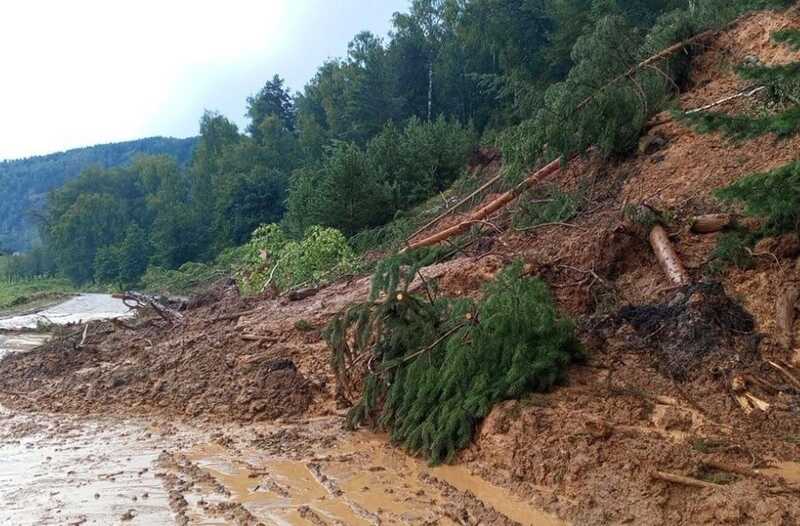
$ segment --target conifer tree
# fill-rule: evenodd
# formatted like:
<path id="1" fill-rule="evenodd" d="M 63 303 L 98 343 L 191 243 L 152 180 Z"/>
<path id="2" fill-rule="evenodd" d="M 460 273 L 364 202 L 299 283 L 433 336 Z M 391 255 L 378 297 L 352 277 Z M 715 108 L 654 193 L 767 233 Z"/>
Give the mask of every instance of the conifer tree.
<path id="1" fill-rule="evenodd" d="M 361 396 L 349 414 L 349 423 L 354 426 L 365 423 L 377 428 L 390 430 L 392 441 L 428 458 L 434 464 L 448 461 L 471 441 L 476 426 L 498 401 L 520 397 L 530 392 L 547 390 L 565 379 L 567 365 L 582 355 L 572 324 L 558 314 L 544 282 L 522 276 L 522 264 L 512 265 L 485 287 L 483 300 L 477 302 L 407 294 L 408 282 L 426 258 L 407 254 L 382 265 L 374 276 L 372 301 L 351 308 L 332 321 L 325 333 L 333 352 L 333 365 L 340 383 L 348 381 L 347 374 L 358 361 L 368 357 L 370 365 Z"/>

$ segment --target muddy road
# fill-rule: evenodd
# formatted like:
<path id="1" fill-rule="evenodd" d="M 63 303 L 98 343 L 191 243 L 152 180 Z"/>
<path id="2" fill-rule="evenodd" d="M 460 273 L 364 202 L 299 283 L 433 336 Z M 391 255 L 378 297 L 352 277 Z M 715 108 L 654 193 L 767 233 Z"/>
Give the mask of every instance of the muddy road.
<path id="1" fill-rule="evenodd" d="M 363 525 L 390 524 L 519 524 L 550 526 L 560 522 L 455 465 L 433 468 L 386 445 L 385 437 L 362 433 L 343 433 L 338 417 L 249 426 L 194 426 L 155 421 L 73 417 L 14 412 L 0 408 L 0 525 L 124 524 Z"/>
<path id="2" fill-rule="evenodd" d="M 387 437 L 343 431 L 341 416 L 283 419 L 277 422 L 253 424 L 223 424 L 187 419 L 183 422 L 158 416 L 134 418 L 123 416 L 76 416 L 0 408 L 0 525 L 165 524 L 318 525 L 437 524 L 518 524 L 548 526 L 560 523 L 506 491 L 456 466 L 432 468 L 387 445 Z M 63 324 L 129 315 L 124 304 L 106 295 L 82 295 L 40 312 L 0 319 L 0 354 L 28 352 L 47 340 L 48 334 L 33 331 L 41 322 Z"/>

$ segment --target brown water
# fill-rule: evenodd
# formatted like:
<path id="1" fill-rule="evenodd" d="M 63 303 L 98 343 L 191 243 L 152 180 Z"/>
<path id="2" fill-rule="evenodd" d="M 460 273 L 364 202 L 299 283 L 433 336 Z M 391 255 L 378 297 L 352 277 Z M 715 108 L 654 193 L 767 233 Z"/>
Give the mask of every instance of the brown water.
<path id="1" fill-rule="evenodd" d="M 182 516 L 191 524 L 240 524 L 293 525 L 458 524 L 452 517 L 467 510 L 500 514 L 525 525 L 550 526 L 560 523 L 503 490 L 474 476 L 461 466 L 431 467 L 386 445 L 385 437 L 365 433 L 343 434 L 338 419 L 309 421 L 279 426 L 232 426 L 219 433 L 216 425 L 199 428 L 163 423 L 158 425 L 144 421 L 125 421 L 16 413 L 0 408 L 0 525 L 173 524 Z M 183 499 L 185 507 L 174 505 Z"/>
<path id="2" fill-rule="evenodd" d="M 241 452 L 234 458 L 229 449 L 211 444 L 196 446 L 186 456 L 204 470 L 229 491 L 234 502 L 240 503 L 266 524 L 287 525 L 315 524 L 315 519 L 321 519 L 322 523 L 356 525 L 387 524 L 457 524 L 444 513 L 446 506 L 458 507 L 461 492 L 470 492 L 484 506 L 492 508 L 506 517 L 525 525 L 550 526 L 562 523 L 515 497 L 507 491 L 470 474 L 463 466 L 429 467 L 424 463 L 386 445 L 386 438 L 365 433 L 358 433 L 347 436 L 330 448 L 318 452 L 313 458 L 300 460 L 277 457 L 254 450 Z M 203 518 L 203 512 L 196 504 L 202 498 L 195 496 L 187 500 L 194 504 L 189 516 Z M 431 483 L 431 478 L 444 482 L 450 491 Z"/>

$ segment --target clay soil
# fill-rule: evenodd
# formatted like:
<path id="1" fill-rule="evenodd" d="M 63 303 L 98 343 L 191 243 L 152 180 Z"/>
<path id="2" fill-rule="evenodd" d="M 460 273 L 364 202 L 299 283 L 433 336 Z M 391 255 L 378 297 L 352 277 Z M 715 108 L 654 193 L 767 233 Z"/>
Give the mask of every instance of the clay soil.
<path id="1" fill-rule="evenodd" d="M 800 481 L 792 476 L 791 463 L 800 461 L 800 392 L 766 360 L 789 363 L 792 353 L 780 347 L 775 326 L 775 299 L 787 283 L 800 279 L 795 263 L 800 249 L 776 251 L 757 257 L 753 268 L 709 275 L 709 264 L 719 234 L 693 235 L 687 225 L 695 214 L 725 211 L 712 192 L 750 173 L 772 169 L 797 158 L 800 137 L 779 141 L 769 136 L 738 144 L 715 134 L 701 135 L 661 114 L 647 132 L 658 144 L 623 159 L 582 158 L 548 181 L 565 191 L 586 188 L 584 210 L 565 223 L 520 232 L 510 227 L 514 206 L 493 217 L 484 237 L 453 260 L 422 270 L 426 282 L 437 281 L 442 294 L 473 295 L 509 261 L 523 257 L 530 273 L 548 281 L 562 310 L 576 319 L 589 356 L 586 364 L 572 368 L 568 384 L 552 392 L 498 405 L 479 428 L 475 443 L 456 460 L 462 467 L 572 524 L 800 524 Z M 235 424 L 265 421 L 278 426 L 301 419 L 324 418 L 328 425 L 304 431 L 301 441 L 313 448 L 321 436 L 347 436 L 338 426 L 343 416 L 321 331 L 329 319 L 348 305 L 367 298 L 369 277 L 335 283 L 304 299 L 240 297 L 234 287 L 220 284 L 186 310 L 182 321 L 168 321 L 146 314 L 124 326 L 107 323 L 91 324 L 85 344 L 75 328 L 36 351 L 12 355 L 0 362 L 0 402 L 11 407 L 77 414 L 143 415 Z M 664 357 L 687 336 L 680 323 L 632 324 L 619 314 L 626 308 L 652 307 L 658 315 L 677 316 L 695 302 L 695 289 L 675 289 L 664 276 L 646 242 L 627 227 L 622 210 L 634 202 L 670 212 L 669 233 L 694 282 L 719 282 L 721 294 L 750 318 L 750 325 L 697 325 L 725 332 L 682 362 L 683 374 L 674 374 Z M 733 67 L 749 56 L 768 64 L 800 60 L 800 56 L 770 42 L 769 35 L 777 29 L 800 26 L 797 14 L 759 13 L 746 17 L 712 41 L 695 59 L 694 73 L 679 102 L 684 109 L 699 107 L 746 88 Z M 770 407 L 743 411 L 731 388 L 734 377 L 756 378 L 748 391 Z M 477 498 L 465 515 L 447 519 L 459 524 L 504 523 Z M 656 471 L 693 478 L 713 485 L 700 488 L 655 479 Z M 178 475 L 191 469 L 191 457 L 164 456 L 164 469 Z M 741 99 L 719 109 L 732 112 L 756 111 L 762 99 Z"/>

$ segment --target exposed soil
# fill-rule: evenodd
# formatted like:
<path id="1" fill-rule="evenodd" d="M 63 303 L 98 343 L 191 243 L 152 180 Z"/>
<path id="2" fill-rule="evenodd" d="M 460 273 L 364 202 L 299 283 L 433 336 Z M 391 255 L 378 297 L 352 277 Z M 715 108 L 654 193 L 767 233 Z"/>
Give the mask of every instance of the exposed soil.
<path id="1" fill-rule="evenodd" d="M 626 159 L 581 158 L 547 182 L 567 191 L 585 188 L 583 210 L 563 223 L 519 232 L 510 227 L 513 206 L 492 218 L 484 236 L 456 259 L 422 270 L 426 282 L 436 281 L 442 294 L 474 296 L 509 261 L 522 256 L 530 272 L 548 281 L 561 308 L 576 319 L 589 353 L 589 364 L 572 369 L 569 384 L 551 393 L 499 404 L 482 425 L 475 444 L 459 456 L 460 481 L 474 475 L 513 492 L 531 509 L 542 509 L 574 524 L 800 524 L 800 480 L 793 478 L 800 456 L 800 391 L 766 360 L 787 365 L 792 356 L 780 346 L 775 326 L 775 299 L 787 282 L 800 280 L 795 252 L 773 248 L 747 270 L 732 269 L 707 282 L 708 264 L 719 234 L 696 235 L 687 228 L 693 215 L 723 211 L 712 192 L 749 173 L 772 169 L 798 157 L 800 137 L 779 141 L 769 136 L 738 144 L 717 135 L 700 135 L 661 114 L 647 133 L 660 138 Z M 182 321 L 169 322 L 150 315 L 122 324 L 93 323 L 82 347 L 80 332 L 57 338 L 38 350 L 6 357 L 0 364 L 0 401 L 12 407 L 87 415 L 93 413 L 189 418 L 225 424 L 270 421 L 275 427 L 262 434 L 237 428 L 216 438 L 216 450 L 170 452 L 159 460 L 174 515 L 186 524 L 202 520 L 256 524 L 274 505 L 276 495 L 294 503 L 274 512 L 308 524 L 395 523 L 515 524 L 521 522 L 483 487 L 470 493 L 439 471 L 417 471 L 421 487 L 397 488 L 392 479 L 408 459 L 401 452 L 383 448 L 372 475 L 390 466 L 387 485 L 419 511 L 412 516 L 356 498 L 356 489 L 342 487 L 354 478 L 342 466 L 373 449 L 364 435 L 347 435 L 341 428 L 328 352 L 320 331 L 335 313 L 368 295 L 368 276 L 330 285 L 304 300 L 240 298 L 235 288 L 223 285 L 191 303 Z M 798 14 L 760 13 L 746 17 L 712 42 L 696 59 L 689 90 L 679 98 L 682 108 L 696 108 L 745 89 L 732 67 L 751 56 L 766 64 L 800 60 L 800 55 L 769 41 L 773 30 L 800 26 Z M 670 214 L 670 236 L 695 285 L 677 291 L 663 274 L 645 239 L 626 226 L 622 210 L 629 203 L 645 203 Z M 316 480 L 304 498 L 286 482 L 298 464 L 275 464 L 275 457 L 302 463 L 298 480 Z M 655 472 L 686 476 L 717 485 L 699 488 L 654 479 Z M 256 456 L 269 456 L 223 469 L 208 457 Z M 741 98 L 720 110 L 747 113 L 764 101 Z M 332 511 L 330 500 L 340 491 L 347 495 L 347 510 Z M 240 484 L 251 475 L 270 497 L 260 503 L 255 484 Z M 769 405 L 744 409 L 737 396 Z M 787 369 L 799 379 L 800 369 Z"/>

